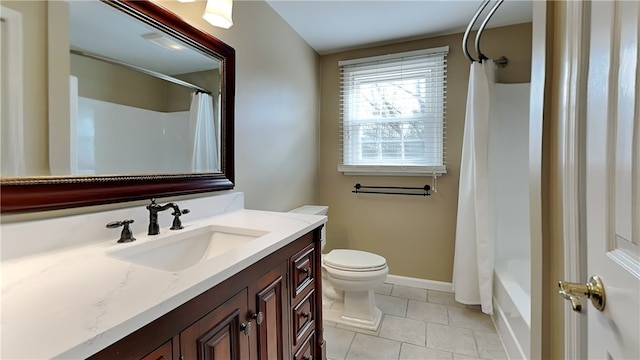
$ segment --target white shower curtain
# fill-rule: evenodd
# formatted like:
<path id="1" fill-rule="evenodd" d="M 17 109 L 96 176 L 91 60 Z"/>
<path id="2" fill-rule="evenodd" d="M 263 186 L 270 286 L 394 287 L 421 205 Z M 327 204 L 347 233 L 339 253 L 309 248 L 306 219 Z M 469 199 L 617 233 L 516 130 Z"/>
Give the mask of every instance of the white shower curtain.
<path id="1" fill-rule="evenodd" d="M 1 147 L 0 151 L 1 157 L 1 169 L 0 174 L 4 177 L 18 176 L 25 175 L 25 157 L 23 143 L 23 116 L 22 109 L 15 105 L 21 105 L 21 101 L 20 104 L 10 104 L 3 109 L 0 127 L 0 141 Z"/>
<path id="2" fill-rule="evenodd" d="M 491 110 L 491 101 L 495 77 L 495 66 L 492 60 L 487 60 L 482 63 L 475 62 L 471 63 L 461 163 L 453 277 L 453 284 L 456 301 L 465 304 L 480 304 L 484 313 L 493 314 L 492 293 L 494 258 L 493 240 L 490 230 L 491 217 L 488 195 L 488 159 L 489 121 Z"/>
<path id="3" fill-rule="evenodd" d="M 213 172 L 219 170 L 217 135 L 218 131 L 217 119 L 214 116 L 213 96 L 202 92 L 197 92 L 192 95 L 191 107 L 189 115 L 190 129 L 192 144 L 191 160 L 193 172 Z"/>
<path id="4" fill-rule="evenodd" d="M 25 165 L 23 117 L 24 116 L 23 57 L 22 14 L 2 6 L 3 15 L 0 33 L 1 37 L 0 42 L 0 87 L 0 127 L 0 175 L 4 177 L 25 175 Z"/>

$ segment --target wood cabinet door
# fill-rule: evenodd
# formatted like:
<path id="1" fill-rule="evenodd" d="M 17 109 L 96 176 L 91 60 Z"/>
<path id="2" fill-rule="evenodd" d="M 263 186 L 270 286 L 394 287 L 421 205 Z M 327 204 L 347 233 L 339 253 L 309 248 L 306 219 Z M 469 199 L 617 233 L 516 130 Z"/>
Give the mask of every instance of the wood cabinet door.
<path id="1" fill-rule="evenodd" d="M 287 262 L 283 263 L 260 277 L 255 285 L 254 295 L 255 303 L 255 308 L 252 316 L 257 326 L 256 337 L 252 347 L 256 350 L 258 360 L 272 360 L 289 359 L 291 356 L 288 341 L 287 311 L 288 305 L 287 297 L 286 280 Z"/>
<path id="2" fill-rule="evenodd" d="M 249 331 L 244 331 L 248 323 L 247 319 L 248 307 L 247 289 L 245 288 L 201 319 L 180 333 L 181 359 L 212 360 L 244 360 L 249 358 Z"/>

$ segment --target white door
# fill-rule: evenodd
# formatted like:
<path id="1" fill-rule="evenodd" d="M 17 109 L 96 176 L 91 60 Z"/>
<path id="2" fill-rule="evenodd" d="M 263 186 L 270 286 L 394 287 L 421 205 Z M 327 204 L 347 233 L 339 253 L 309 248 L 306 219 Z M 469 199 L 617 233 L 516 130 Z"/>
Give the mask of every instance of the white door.
<path id="1" fill-rule="evenodd" d="M 605 308 L 601 313 L 589 301 L 583 300 L 583 312 L 587 310 L 588 336 L 588 354 L 590 359 L 640 359 L 640 126 L 639 122 L 640 100 L 638 62 L 640 1 L 608 1 L 592 1 L 588 84 L 587 89 L 588 95 L 586 137 L 586 192 L 585 196 L 586 214 L 587 264 L 588 275 L 599 275 L 604 283 L 606 298 Z"/>

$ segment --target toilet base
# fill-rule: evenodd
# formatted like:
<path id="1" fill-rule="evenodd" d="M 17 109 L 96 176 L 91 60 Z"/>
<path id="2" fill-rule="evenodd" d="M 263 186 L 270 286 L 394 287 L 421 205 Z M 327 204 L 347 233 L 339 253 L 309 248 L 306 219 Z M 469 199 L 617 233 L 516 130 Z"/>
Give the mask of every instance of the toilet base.
<path id="1" fill-rule="evenodd" d="M 381 322 L 382 316 L 382 312 L 375 304 L 375 298 L 372 290 L 368 291 L 347 292 L 344 301 L 333 300 L 323 297 L 323 319 L 329 321 L 340 324 L 372 331 L 377 331 Z"/>

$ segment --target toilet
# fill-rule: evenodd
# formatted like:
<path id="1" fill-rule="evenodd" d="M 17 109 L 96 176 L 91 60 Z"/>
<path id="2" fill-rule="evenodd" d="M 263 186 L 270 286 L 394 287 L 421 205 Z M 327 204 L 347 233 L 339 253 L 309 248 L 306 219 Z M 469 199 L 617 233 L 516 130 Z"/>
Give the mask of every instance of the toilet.
<path id="1" fill-rule="evenodd" d="M 385 258 L 376 254 L 359 250 L 343 249 L 335 249 L 322 256 L 323 316 L 325 320 L 340 324 L 376 331 L 380 324 L 382 313 L 376 305 L 374 290 L 383 284 L 388 274 L 388 267 Z M 320 215 L 327 215 L 328 206 L 305 205 L 290 212 L 297 213 Z M 326 243 L 326 226 L 322 230 L 321 235 L 322 251 Z"/>

